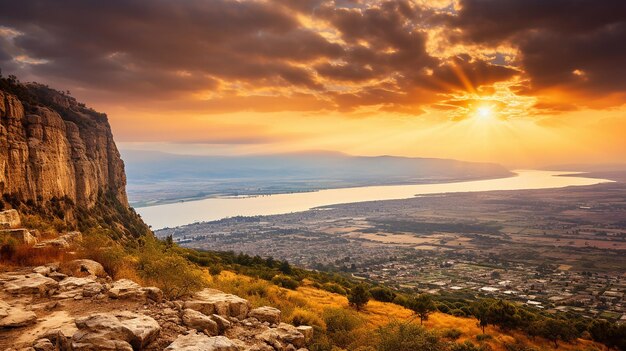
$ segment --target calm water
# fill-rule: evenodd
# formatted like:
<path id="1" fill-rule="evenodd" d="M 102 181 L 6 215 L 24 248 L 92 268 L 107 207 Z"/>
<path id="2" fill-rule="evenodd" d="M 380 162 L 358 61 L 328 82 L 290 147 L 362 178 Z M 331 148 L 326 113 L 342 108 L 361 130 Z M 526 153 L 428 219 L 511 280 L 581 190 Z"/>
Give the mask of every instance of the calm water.
<path id="1" fill-rule="evenodd" d="M 574 172 L 539 171 L 535 170 L 517 170 L 517 176 L 497 179 L 434 184 L 376 186 L 333 189 L 324 190 L 313 192 L 269 195 L 265 196 L 230 198 L 211 198 L 202 200 L 183 202 L 140 208 L 136 209 L 146 222 L 155 229 L 179 226 L 200 221 L 209 221 L 236 216 L 272 215 L 303 211 L 316 207 L 335 204 L 382 200 L 405 199 L 419 195 L 458 192 L 473 192 L 497 190 L 511 190 L 557 188 L 561 187 L 591 185 L 605 182 L 609 180 L 571 176 L 563 177 L 557 175 L 570 174 L 576 174 Z"/>

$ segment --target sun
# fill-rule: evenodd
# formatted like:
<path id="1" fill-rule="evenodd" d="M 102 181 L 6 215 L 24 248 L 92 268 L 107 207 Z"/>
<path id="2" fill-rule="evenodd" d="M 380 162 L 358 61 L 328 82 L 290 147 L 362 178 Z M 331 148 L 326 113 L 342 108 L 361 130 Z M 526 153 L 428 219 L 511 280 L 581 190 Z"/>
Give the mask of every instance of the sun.
<path id="1" fill-rule="evenodd" d="M 495 116 L 495 112 L 493 106 L 489 105 L 481 105 L 476 108 L 476 109 L 474 113 L 474 118 L 475 118 L 482 121 L 487 121 L 493 119 Z"/>

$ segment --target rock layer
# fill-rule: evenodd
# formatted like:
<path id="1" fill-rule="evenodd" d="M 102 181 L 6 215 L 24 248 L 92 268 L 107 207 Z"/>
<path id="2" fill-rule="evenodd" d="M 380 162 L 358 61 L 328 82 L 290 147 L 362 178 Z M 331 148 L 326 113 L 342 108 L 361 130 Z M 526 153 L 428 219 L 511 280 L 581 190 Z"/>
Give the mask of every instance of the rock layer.
<path id="1" fill-rule="evenodd" d="M 106 116 L 86 108 L 71 97 L 39 85 L 30 84 L 24 86 L 37 97 L 36 102 L 23 102 L 14 95 L 0 90 L 0 193 L 16 195 L 20 200 L 41 204 L 54 198 L 70 198 L 76 205 L 90 208 L 95 205 L 99 192 L 111 193 L 123 204 L 127 204 L 125 189 L 126 181 L 123 162 L 115 144 Z"/>

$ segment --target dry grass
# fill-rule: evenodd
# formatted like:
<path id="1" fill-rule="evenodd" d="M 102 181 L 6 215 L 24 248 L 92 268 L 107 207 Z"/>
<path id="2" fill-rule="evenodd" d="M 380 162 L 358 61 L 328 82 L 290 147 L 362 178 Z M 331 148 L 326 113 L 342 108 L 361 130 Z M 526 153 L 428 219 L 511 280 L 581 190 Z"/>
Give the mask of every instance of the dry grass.
<path id="1" fill-rule="evenodd" d="M 241 296 L 250 300 L 254 307 L 269 305 L 279 308 L 283 313 L 283 319 L 287 321 L 309 320 L 314 321 L 319 327 L 323 327 L 323 315 L 325 310 L 335 308 L 349 308 L 348 302 L 345 296 L 318 289 L 306 283 L 295 291 L 276 287 L 268 282 L 240 275 L 224 270 L 220 275 L 214 278 L 209 282 L 210 286 L 223 291 Z M 415 319 L 412 311 L 395 304 L 370 300 L 364 310 L 357 314 L 366 322 L 356 333 L 372 335 L 375 329 L 393 321 L 410 322 L 419 324 L 419 319 Z M 426 328 L 441 331 L 447 329 L 456 329 L 462 332 L 458 342 L 469 340 L 476 344 L 480 344 L 476 338 L 482 331 L 474 318 L 457 317 L 439 312 L 432 314 L 424 324 Z M 495 327 L 489 325 L 485 332 L 493 337 L 483 343 L 489 344 L 494 351 L 506 351 L 505 345 L 520 342 L 541 350 L 550 350 L 555 349 L 550 341 L 540 338 L 531 339 L 521 332 L 515 331 L 502 331 Z M 571 343 L 559 343 L 559 350 L 571 351 L 576 350 L 604 350 L 603 345 L 587 340 L 579 339 Z"/>
<path id="2" fill-rule="evenodd" d="M 4 270 L 16 267 L 29 266 L 37 266 L 46 264 L 52 262 L 63 262 L 76 258 L 67 250 L 52 247 L 40 248 L 35 248 L 31 245 L 25 244 L 18 244 L 14 245 L 11 245 L 10 249 L 3 250 L 0 259 L 0 265 Z"/>

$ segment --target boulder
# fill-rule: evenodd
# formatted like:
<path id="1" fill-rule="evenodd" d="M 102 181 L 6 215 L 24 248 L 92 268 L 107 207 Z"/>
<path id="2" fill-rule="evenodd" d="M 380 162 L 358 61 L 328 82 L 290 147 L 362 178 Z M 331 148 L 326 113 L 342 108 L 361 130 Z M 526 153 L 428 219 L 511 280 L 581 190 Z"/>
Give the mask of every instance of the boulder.
<path id="1" fill-rule="evenodd" d="M 106 277 L 107 275 L 102 265 L 95 261 L 87 259 L 80 259 L 71 261 L 67 264 L 67 268 L 72 276 L 80 276 L 91 275 L 99 277 Z"/>
<path id="2" fill-rule="evenodd" d="M 36 323 L 37 317 L 34 312 L 25 310 L 22 306 L 11 306 L 5 302 L 0 300 L 0 328 L 13 328 L 26 326 Z"/>
<path id="3" fill-rule="evenodd" d="M 256 336 L 256 338 L 265 342 L 270 345 L 276 345 L 276 342 L 278 342 L 282 345 L 287 345 L 291 344 L 296 348 L 304 347 L 305 343 L 305 338 L 303 334 L 297 330 L 295 326 L 283 323 L 280 323 L 278 327 L 274 328 L 271 328 Z"/>
<path id="4" fill-rule="evenodd" d="M 194 295 L 193 299 L 184 303 L 184 307 L 195 310 L 207 315 L 217 314 L 224 317 L 233 317 L 239 319 L 245 319 L 250 309 L 250 303 L 246 300 L 235 295 L 229 294 L 213 289 L 204 289 Z"/>
<path id="5" fill-rule="evenodd" d="M 169 351 L 238 351 L 239 349 L 235 343 L 226 337 L 222 336 L 209 337 L 203 334 L 198 334 L 194 332 L 185 335 L 180 335 L 164 350 Z"/>
<path id="6" fill-rule="evenodd" d="M 15 209 L 0 211 L 0 229 L 5 229 L 16 228 L 20 226 L 21 222 L 19 214 Z"/>
<path id="7" fill-rule="evenodd" d="M 279 324 L 281 321 L 281 311 L 275 308 L 267 306 L 251 309 L 248 316 L 256 319 L 262 322 L 267 322 L 271 324 Z"/>
<path id="8" fill-rule="evenodd" d="M 51 295 L 59 287 L 59 283 L 55 280 L 44 276 L 38 273 L 26 274 L 28 275 L 17 276 L 13 279 L 5 282 L 4 287 L 5 291 L 12 294 L 28 294 Z"/>
<path id="9" fill-rule="evenodd" d="M 9 237 L 15 241 L 20 244 L 24 244 L 33 245 L 37 243 L 37 239 L 26 229 L 21 228 L 19 229 L 0 229 L 0 237 Z"/>
<path id="10" fill-rule="evenodd" d="M 130 312 L 115 312 L 111 313 L 100 313 L 76 319 L 76 325 L 79 330 L 72 337 L 72 347 L 74 351 L 85 350 L 131 350 L 135 349 L 139 350 L 144 348 L 157 338 L 160 331 L 160 327 L 156 321 L 150 317 L 143 315 Z"/>
<path id="11" fill-rule="evenodd" d="M 127 279 L 121 279 L 114 282 L 109 290 L 108 294 L 110 298 L 119 299 L 141 299 L 145 297 L 146 293 L 140 285 L 131 280 Z"/>
<path id="12" fill-rule="evenodd" d="M 33 345 L 33 349 L 36 351 L 55 351 L 56 349 L 55 345 L 48 339 L 44 338 L 35 341 Z"/>
<path id="13" fill-rule="evenodd" d="M 207 316 L 197 311 L 190 309 L 184 309 L 182 316 L 182 321 L 184 325 L 190 328 L 196 329 L 198 331 L 206 331 L 207 334 L 213 336 L 218 335 L 220 330 L 218 324 L 214 320 Z"/>
<path id="14" fill-rule="evenodd" d="M 85 285 L 82 288 L 82 296 L 87 297 L 91 297 L 95 296 L 99 294 L 104 290 L 104 286 L 101 284 L 97 282 L 93 282 Z"/>

